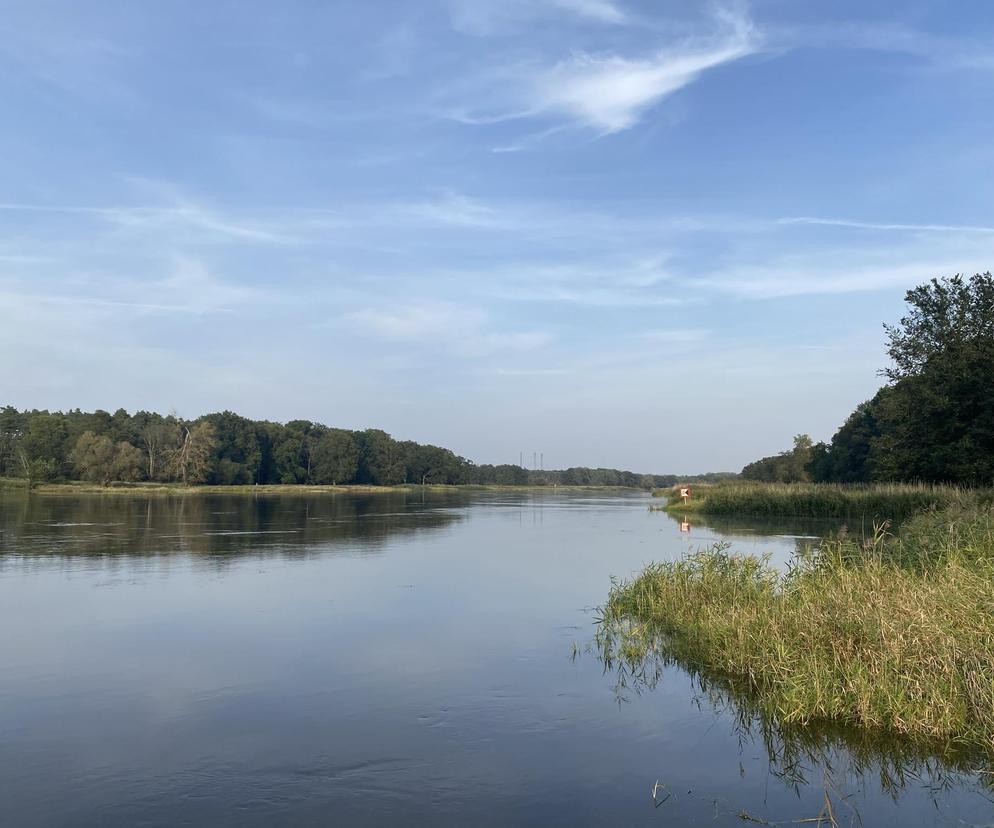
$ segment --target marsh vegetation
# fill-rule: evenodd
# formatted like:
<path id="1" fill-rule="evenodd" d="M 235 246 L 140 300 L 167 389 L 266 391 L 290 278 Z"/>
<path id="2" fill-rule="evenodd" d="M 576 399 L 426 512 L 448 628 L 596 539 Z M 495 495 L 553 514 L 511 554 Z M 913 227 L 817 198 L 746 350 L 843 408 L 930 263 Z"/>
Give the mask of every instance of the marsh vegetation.
<path id="1" fill-rule="evenodd" d="M 633 662 L 654 652 L 735 693 L 748 694 L 756 711 L 782 725 L 841 724 L 899 736 L 943 754 L 973 750 L 994 756 L 994 513 L 989 506 L 956 504 L 910 518 L 896 536 L 883 523 L 866 539 L 842 534 L 813 546 L 783 572 L 759 557 L 736 555 L 721 543 L 676 561 L 650 565 L 635 579 L 614 585 L 605 606 L 599 639 L 607 655 Z"/>
<path id="2" fill-rule="evenodd" d="M 994 494 L 991 490 L 969 489 L 951 485 L 919 483 L 840 484 L 786 483 L 767 483 L 738 481 L 711 486 L 695 487 L 691 498 L 685 502 L 681 501 L 679 488 L 657 490 L 655 494 L 664 500 L 656 507 L 677 513 L 702 513 L 710 515 L 736 515 L 777 518 L 790 517 L 815 518 L 832 518 L 862 521 L 866 523 L 901 520 L 926 510 L 958 506 L 962 508 L 990 502 Z"/>

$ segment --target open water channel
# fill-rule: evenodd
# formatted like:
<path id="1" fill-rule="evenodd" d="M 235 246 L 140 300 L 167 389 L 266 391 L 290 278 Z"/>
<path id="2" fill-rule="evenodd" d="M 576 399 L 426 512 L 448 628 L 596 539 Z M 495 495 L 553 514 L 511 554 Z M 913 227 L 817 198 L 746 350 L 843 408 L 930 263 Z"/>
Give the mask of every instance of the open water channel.
<path id="1" fill-rule="evenodd" d="M 636 825 L 744 825 L 743 818 L 786 823 L 816 817 L 830 800 L 839 825 L 984 825 L 994 820 L 988 774 L 967 764 L 956 767 L 846 734 L 772 735 L 743 716 L 733 700 L 703 690 L 679 667 L 666 665 L 649 686 L 606 667 L 591 643 L 612 576 L 629 577 L 645 564 L 726 539 L 740 552 L 769 553 L 782 563 L 823 527 L 731 521 L 685 526 L 665 514 L 648 512 L 649 497 L 629 492 L 429 492 L 351 496 L 72 496 L 0 494 L 0 824 L 13 826 Z"/>

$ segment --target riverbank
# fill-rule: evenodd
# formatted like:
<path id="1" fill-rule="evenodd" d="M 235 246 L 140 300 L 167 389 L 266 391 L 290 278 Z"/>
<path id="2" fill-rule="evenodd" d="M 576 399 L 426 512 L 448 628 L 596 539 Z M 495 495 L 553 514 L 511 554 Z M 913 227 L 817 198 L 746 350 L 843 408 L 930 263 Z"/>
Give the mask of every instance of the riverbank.
<path id="1" fill-rule="evenodd" d="M 992 501 L 992 491 L 931 484 L 775 484 L 743 481 L 694 488 L 691 499 L 683 503 L 678 488 L 653 491 L 655 496 L 665 498 L 664 502 L 651 508 L 682 514 L 694 513 L 767 517 L 797 517 L 859 519 L 868 522 L 902 520 L 924 511 L 958 506 L 963 507 Z"/>
<path id="2" fill-rule="evenodd" d="M 536 491 L 557 492 L 594 491 L 620 491 L 637 492 L 646 490 L 627 487 L 544 485 L 522 485 L 472 484 L 457 485 L 439 484 L 401 484 L 388 486 L 351 484 L 345 485 L 274 484 L 252 485 L 185 485 L 178 483 L 127 483 L 115 482 L 106 486 L 83 481 L 68 481 L 53 483 L 39 483 L 31 488 L 31 494 L 50 495 L 100 495 L 139 494 L 143 495 L 262 494 L 312 495 L 363 494 L 433 491 Z M 0 491 L 28 491 L 27 481 L 17 478 L 0 478 Z"/>
<path id="3" fill-rule="evenodd" d="M 847 538 L 825 541 L 783 574 L 762 559 L 733 555 L 721 544 L 674 562 L 650 565 L 637 578 L 614 586 L 605 605 L 599 641 L 609 656 L 630 662 L 634 673 L 639 662 L 652 653 L 752 699 L 763 715 L 780 724 L 834 723 L 895 734 L 943 751 L 981 750 L 994 757 L 994 511 L 989 507 L 953 507 L 911 518 L 896 538 L 881 530 L 863 543 Z"/>

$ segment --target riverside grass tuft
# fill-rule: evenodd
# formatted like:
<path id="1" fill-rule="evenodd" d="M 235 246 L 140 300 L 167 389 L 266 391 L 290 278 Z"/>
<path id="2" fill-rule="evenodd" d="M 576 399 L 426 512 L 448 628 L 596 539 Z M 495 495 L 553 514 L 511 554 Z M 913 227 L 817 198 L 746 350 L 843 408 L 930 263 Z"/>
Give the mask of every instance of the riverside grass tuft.
<path id="1" fill-rule="evenodd" d="M 959 505 L 967 506 L 991 500 L 990 490 L 972 490 L 949 485 L 933 484 L 849 484 L 805 483 L 781 484 L 742 481 L 695 488 L 693 498 L 685 504 L 680 501 L 679 488 L 658 490 L 653 494 L 666 498 L 666 504 L 650 507 L 683 514 L 694 512 L 719 515 L 745 515 L 763 517 L 798 517 L 859 519 L 867 522 L 903 519 L 927 510 Z"/>
<path id="2" fill-rule="evenodd" d="M 994 514 L 990 507 L 954 507 L 913 517 L 896 538 L 883 525 L 865 542 L 845 537 L 828 541 L 798 558 L 786 572 L 779 572 L 764 559 L 734 555 L 722 543 L 676 562 L 649 565 L 635 580 L 613 585 L 597 637 L 606 655 L 634 663 L 640 656 L 659 655 L 748 699 L 760 714 L 781 726 L 827 723 L 873 729 L 946 752 L 981 751 L 994 758 Z"/>

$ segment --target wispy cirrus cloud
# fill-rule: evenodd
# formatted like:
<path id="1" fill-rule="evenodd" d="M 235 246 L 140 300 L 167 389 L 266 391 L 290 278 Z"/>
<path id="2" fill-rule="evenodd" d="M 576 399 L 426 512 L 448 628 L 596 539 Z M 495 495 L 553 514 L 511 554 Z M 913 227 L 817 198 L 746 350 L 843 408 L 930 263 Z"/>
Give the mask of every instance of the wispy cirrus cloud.
<path id="1" fill-rule="evenodd" d="M 674 45 L 646 58 L 633 59 L 617 55 L 574 54 L 539 77 L 534 89 L 533 105 L 538 112 L 558 114 L 574 122 L 605 133 L 613 133 L 633 127 L 650 108 L 666 97 L 696 81 L 707 70 L 737 60 L 756 51 L 759 42 L 755 29 L 746 18 L 726 14 L 721 17 L 727 31 L 710 37 Z"/>
<path id="2" fill-rule="evenodd" d="M 501 352 L 531 352 L 543 348 L 552 341 L 552 335 L 546 331 L 532 330 L 498 330 L 491 324 L 488 314 L 479 308 L 458 303 L 436 301 L 413 304 L 400 308 L 368 307 L 346 314 L 344 320 L 358 335 L 392 345 L 401 344 L 425 346 L 444 349 L 448 353 L 464 357 L 479 357 Z"/>
<path id="3" fill-rule="evenodd" d="M 20 203 L 0 203 L 0 212 L 8 213 L 65 215 L 83 217 L 134 230 L 189 231 L 241 241 L 284 243 L 292 241 L 291 237 L 265 226 L 247 221 L 234 220 L 222 213 L 188 201 L 179 201 L 169 205 L 131 205 L 97 206 Z"/>
<path id="4" fill-rule="evenodd" d="M 989 40 L 964 34 L 952 35 L 921 30 L 900 21 L 839 20 L 831 24 L 785 25 L 771 27 L 768 33 L 773 48 L 791 49 L 804 48 L 833 48 L 854 49 L 902 55 L 918 59 L 932 66 L 945 69 L 989 71 L 994 70 L 994 57 Z"/>
<path id="5" fill-rule="evenodd" d="M 954 253 L 947 258 L 905 260 L 882 264 L 877 257 L 856 258 L 848 265 L 825 266 L 812 260 L 792 262 L 772 262 L 768 265 L 731 268 L 701 280 L 700 287 L 716 292 L 754 300 L 778 299 L 791 297 L 859 293 L 909 288 L 933 276 L 977 272 L 987 269 L 982 258 L 968 258 Z"/>
<path id="6" fill-rule="evenodd" d="M 39 291 L 36 284 L 27 279 L 0 278 L 0 298 L 17 299 L 42 307 L 88 308 L 100 311 L 131 311 L 137 314 L 186 314 L 197 316 L 242 311 L 248 308 L 258 308 L 274 300 L 272 291 L 223 280 L 204 261 L 187 257 L 176 257 L 165 272 L 142 278 L 103 272 L 82 272 L 60 281 L 49 279 L 45 291 Z"/>
<path id="7" fill-rule="evenodd" d="M 990 234 L 994 233 L 994 226 L 921 223 L 872 222 L 840 218 L 827 218 L 803 216 L 782 218 L 778 220 L 778 224 L 789 225 L 801 225 L 835 227 L 870 230 L 947 233 Z"/>
<path id="8" fill-rule="evenodd" d="M 578 20 L 614 25 L 626 23 L 630 18 L 621 5 L 613 0 L 450 0 L 449 8 L 453 25 L 458 30 L 477 35 L 488 35 L 508 32 L 536 18 L 568 15 Z"/>
<path id="9" fill-rule="evenodd" d="M 450 111 L 450 117 L 468 124 L 485 125 L 514 120 L 542 119 L 559 123 L 539 133 L 543 136 L 568 126 L 591 129 L 603 135 L 623 131 L 636 125 L 650 109 L 667 97 L 697 81 L 705 72 L 755 53 L 761 48 L 761 36 L 748 15 L 720 9 L 710 20 L 710 31 L 704 34 L 685 36 L 641 56 L 579 50 L 551 64 L 535 61 L 511 67 L 502 67 L 481 81 L 489 100 L 504 101 L 488 111 L 472 107 L 456 108 Z M 508 151 L 526 146 L 530 139 L 503 145 L 498 149 Z M 480 88 L 472 92 L 479 97 Z"/>
<path id="10" fill-rule="evenodd" d="M 628 20 L 628 16 L 619 5 L 611 0 L 551 0 L 552 5 L 586 18 L 606 23 L 621 24 Z"/>

